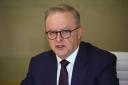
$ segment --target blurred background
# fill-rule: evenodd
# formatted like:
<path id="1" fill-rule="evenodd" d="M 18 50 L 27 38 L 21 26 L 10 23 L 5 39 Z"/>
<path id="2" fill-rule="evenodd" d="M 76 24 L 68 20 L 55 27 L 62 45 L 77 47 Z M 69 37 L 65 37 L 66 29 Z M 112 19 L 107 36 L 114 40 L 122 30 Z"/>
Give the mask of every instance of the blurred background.
<path id="1" fill-rule="evenodd" d="M 19 85 L 20 81 L 25 77 L 31 57 L 32 57 L 40 53 L 49 49 L 50 49 L 44 33 L 44 13 L 46 9 L 57 4 L 66 4 L 70 5 L 74 7 L 80 12 L 81 16 L 81 23 L 82 25 L 85 29 L 85 33 L 83 37 L 83 41 L 89 42 L 98 47 L 109 51 L 128 51 L 128 0 L 0 0 L 0 85 Z"/>

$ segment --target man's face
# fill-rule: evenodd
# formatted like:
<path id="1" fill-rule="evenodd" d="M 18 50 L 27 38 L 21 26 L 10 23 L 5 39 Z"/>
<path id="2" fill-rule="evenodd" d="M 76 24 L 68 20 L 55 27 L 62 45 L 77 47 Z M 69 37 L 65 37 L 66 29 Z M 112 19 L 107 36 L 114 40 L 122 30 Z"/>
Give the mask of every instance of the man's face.
<path id="1" fill-rule="evenodd" d="M 63 59 L 68 57 L 78 46 L 81 38 L 82 32 L 82 28 L 78 28 L 80 29 L 77 29 L 71 32 L 71 36 L 70 37 L 65 39 L 61 37 L 60 33 L 58 33 L 56 38 L 51 40 L 52 39 L 48 39 L 48 41 L 50 45 L 50 46 L 52 49 L 56 54 L 58 56 Z M 70 12 L 57 12 L 52 14 L 51 14 L 47 17 L 45 26 L 46 28 L 45 27 L 46 32 L 50 31 L 52 32 L 66 30 L 72 30 L 76 28 L 76 25 L 74 17 Z"/>

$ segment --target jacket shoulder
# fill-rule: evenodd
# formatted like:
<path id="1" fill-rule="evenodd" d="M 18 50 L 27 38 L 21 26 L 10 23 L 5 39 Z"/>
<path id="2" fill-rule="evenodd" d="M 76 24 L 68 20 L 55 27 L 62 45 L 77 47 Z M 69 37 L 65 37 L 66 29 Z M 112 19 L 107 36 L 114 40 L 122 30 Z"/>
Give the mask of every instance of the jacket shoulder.
<path id="1" fill-rule="evenodd" d="M 31 64 L 35 64 L 48 63 L 51 59 L 51 61 L 56 59 L 54 52 L 51 50 L 47 51 L 46 51 L 39 54 L 31 58 L 30 64 L 31 62 Z"/>
<path id="2" fill-rule="evenodd" d="M 102 49 L 95 46 L 91 44 L 86 42 L 82 42 L 80 46 L 80 49 L 81 47 L 82 51 L 85 51 L 84 54 L 85 52 L 88 57 L 89 55 L 89 59 L 92 60 L 102 61 L 106 61 L 110 63 L 111 61 L 111 63 L 116 61 L 117 60 L 116 56 L 108 51 Z"/>

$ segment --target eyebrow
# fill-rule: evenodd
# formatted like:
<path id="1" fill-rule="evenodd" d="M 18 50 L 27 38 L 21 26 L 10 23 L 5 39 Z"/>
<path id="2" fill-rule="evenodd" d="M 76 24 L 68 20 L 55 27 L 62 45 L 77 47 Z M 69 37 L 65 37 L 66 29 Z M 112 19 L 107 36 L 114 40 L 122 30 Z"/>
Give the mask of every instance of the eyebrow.
<path id="1" fill-rule="evenodd" d="M 70 30 L 69 27 L 65 27 L 59 30 L 55 30 L 49 29 L 51 30 L 46 30 L 46 32 L 51 31 L 61 31 L 66 30 Z"/>

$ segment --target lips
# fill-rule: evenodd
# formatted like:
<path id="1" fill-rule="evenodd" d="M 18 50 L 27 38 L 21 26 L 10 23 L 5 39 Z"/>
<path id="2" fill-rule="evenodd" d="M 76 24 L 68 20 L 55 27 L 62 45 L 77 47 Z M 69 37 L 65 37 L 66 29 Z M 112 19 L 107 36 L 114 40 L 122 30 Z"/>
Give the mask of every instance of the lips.
<path id="1" fill-rule="evenodd" d="M 56 45 L 56 48 L 58 49 L 62 49 L 66 46 L 64 45 Z"/>

